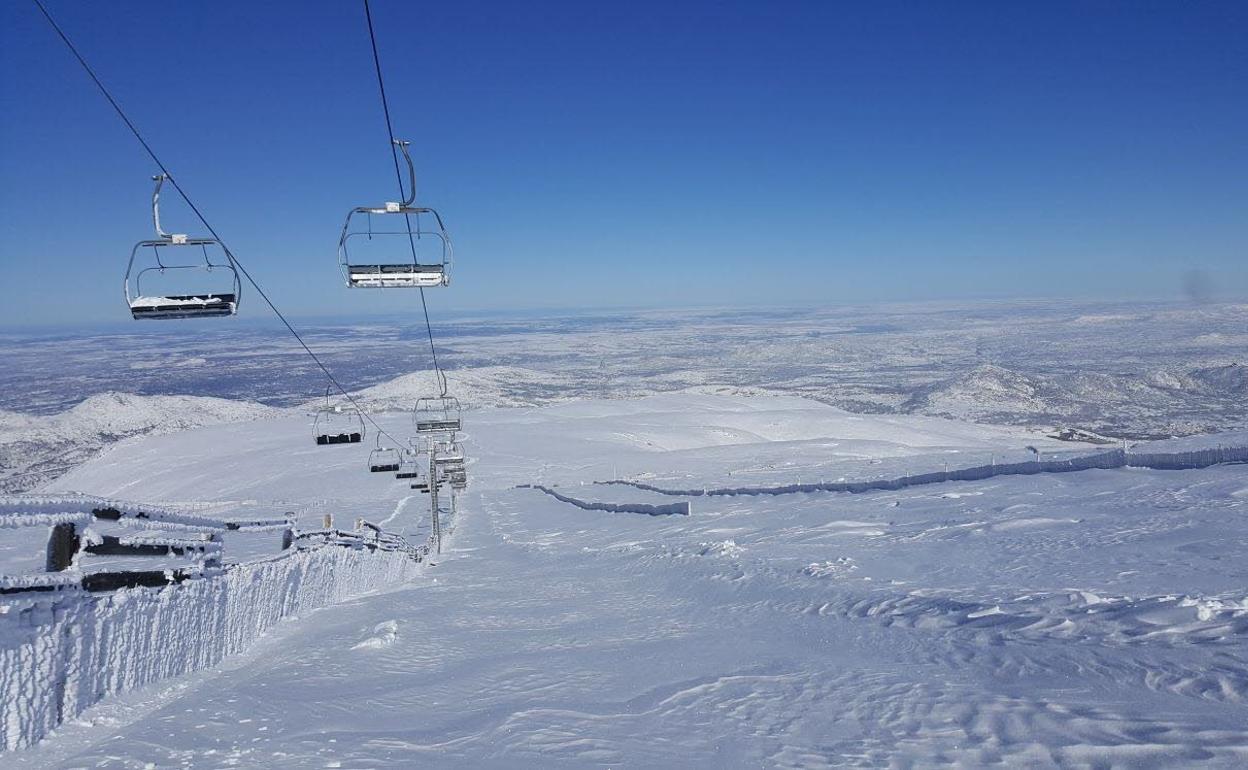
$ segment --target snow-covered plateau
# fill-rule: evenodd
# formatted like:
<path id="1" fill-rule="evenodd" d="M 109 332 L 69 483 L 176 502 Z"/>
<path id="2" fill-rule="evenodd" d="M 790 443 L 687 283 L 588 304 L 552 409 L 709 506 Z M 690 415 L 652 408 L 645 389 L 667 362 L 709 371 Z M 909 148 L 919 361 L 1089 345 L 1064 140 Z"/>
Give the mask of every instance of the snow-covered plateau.
<path id="1" fill-rule="evenodd" d="M 13 768 L 438 767 L 1243 767 L 1248 758 L 1248 464 L 1203 460 L 1240 457 L 1248 440 L 1243 431 L 1128 447 L 1059 441 L 1029 427 L 984 425 L 918 414 L 860 414 L 794 396 L 733 394 L 706 385 L 641 399 L 583 400 L 468 410 L 464 416 L 469 479 L 443 554 L 400 582 L 278 621 L 237 654 L 197 670 L 124 688 L 64 723 L 38 745 L 2 757 Z M 326 512 L 349 522 L 360 516 L 417 541 L 429 531 L 428 500 L 394 477 L 364 470 L 372 443 L 316 447 L 306 413 L 292 412 L 127 440 L 39 489 L 44 496 L 80 492 L 116 499 L 294 513 L 301 527 L 314 527 Z M 1209 467 L 1163 470 L 1130 463 L 1172 458 L 1198 458 Z M 897 488 L 833 491 L 837 484 L 903 478 Z M 396 413 L 377 417 L 395 436 L 410 436 L 410 417 Z M 378 399 L 403 398 L 401 383 L 373 392 Z M 974 467 L 979 480 L 940 481 Z M 149 649 L 148 656 L 189 654 L 184 649 Z"/>

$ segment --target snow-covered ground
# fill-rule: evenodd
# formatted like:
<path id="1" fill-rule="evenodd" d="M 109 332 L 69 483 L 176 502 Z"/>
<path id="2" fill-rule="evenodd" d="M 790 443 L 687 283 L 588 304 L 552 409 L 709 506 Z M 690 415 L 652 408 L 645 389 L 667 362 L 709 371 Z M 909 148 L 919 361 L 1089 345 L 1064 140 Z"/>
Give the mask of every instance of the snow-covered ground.
<path id="1" fill-rule="evenodd" d="M 681 498 L 596 482 L 620 478 L 673 481 L 689 489 L 732 482 L 769 484 L 931 470 L 986 457 L 1096 450 L 1013 428 L 994 428 L 928 417 L 857 415 L 801 399 L 684 393 L 627 401 L 594 401 L 470 412 L 465 421 L 471 485 L 444 557 L 412 583 L 284 622 L 248 652 L 210 670 L 160 683 L 98 705 L 34 749 L 4 757 L 13 767 L 474 767 L 1019 766 L 1240 767 L 1248 758 L 1248 465 L 1226 465 L 1191 471 L 1125 469 L 1001 477 L 860 494 L 827 493 L 689 498 L 691 514 L 660 516 L 585 510 L 520 484 L 542 484 L 577 500 L 664 504 Z M 368 518 L 410 535 L 424 530 L 427 504 L 397 480 L 363 470 L 371 444 L 315 447 L 305 417 L 223 425 L 127 442 L 56 481 L 51 488 L 150 501 L 226 501 L 315 518 L 325 511 Z M 382 421 L 396 435 L 408 436 L 408 418 L 393 414 Z"/>
<path id="2" fill-rule="evenodd" d="M 696 389 L 709 393 L 798 395 L 865 414 L 921 414 L 1082 435 L 1081 430 L 1127 439 L 1153 439 L 1239 429 L 1248 424 L 1248 304 L 1033 302 L 957 303 L 804 309 L 691 309 L 518 317 L 506 315 L 462 317 L 438 326 L 439 354 L 455 392 L 467 406 L 534 406 L 583 399 L 626 398 Z M 326 378 L 282 328 L 229 323 L 53 332 L 0 333 L 0 460 L 0 493 L 33 489 L 122 439 L 257 416 L 258 404 L 239 416 L 239 400 L 260 398 L 267 406 L 301 409 L 320 404 Z M 298 324 L 306 340 L 369 410 L 403 409 L 432 387 L 425 330 L 384 319 L 350 324 Z"/>

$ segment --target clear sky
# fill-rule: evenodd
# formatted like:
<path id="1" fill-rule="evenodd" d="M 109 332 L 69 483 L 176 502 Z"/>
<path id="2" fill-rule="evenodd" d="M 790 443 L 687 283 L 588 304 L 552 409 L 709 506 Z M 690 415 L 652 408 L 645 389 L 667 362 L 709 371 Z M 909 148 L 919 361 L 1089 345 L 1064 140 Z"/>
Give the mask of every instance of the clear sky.
<path id="1" fill-rule="evenodd" d="M 1216 298 L 1248 298 L 1248 2 L 831 2 L 427 3 L 375 0 L 372 6 L 398 134 L 413 140 L 422 202 L 442 210 L 457 246 L 453 287 L 430 294 L 434 311 L 455 309 L 842 302 L 1010 296 L 1181 298 L 1186 277 L 1197 272 Z M 280 304 L 295 314 L 355 314 L 410 306 L 410 292 L 347 291 L 335 267 L 337 234 L 349 207 L 394 199 L 394 184 L 362 7 L 356 2 L 48 2 L 49 7 L 209 218 Z M 0 324 L 125 320 L 120 281 L 132 242 L 148 237 L 151 164 L 31 3 L 0 2 L 0 174 L 0 260 L 6 289 Z M 171 202 L 164 213 L 171 229 L 195 232 L 189 212 Z M 252 296 L 243 313 L 263 313 Z"/>

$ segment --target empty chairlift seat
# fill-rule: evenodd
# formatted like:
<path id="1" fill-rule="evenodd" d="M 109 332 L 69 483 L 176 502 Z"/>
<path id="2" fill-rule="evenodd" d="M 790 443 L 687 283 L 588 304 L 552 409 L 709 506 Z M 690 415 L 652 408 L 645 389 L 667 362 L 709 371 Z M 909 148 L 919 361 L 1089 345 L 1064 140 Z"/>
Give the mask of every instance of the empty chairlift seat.
<path id="1" fill-rule="evenodd" d="M 420 474 L 419 457 L 415 452 L 410 450 L 404 450 L 400 466 L 395 475 L 395 479 L 418 479 Z"/>
<path id="2" fill-rule="evenodd" d="M 401 462 L 399 452 L 393 448 L 383 448 L 379 447 L 371 452 L 368 461 L 368 465 L 370 472 L 376 473 L 389 472 L 397 472 L 401 466 Z"/>
<path id="3" fill-rule="evenodd" d="M 237 270 L 224 246 L 216 239 L 166 233 L 162 230 L 159 215 L 159 193 L 166 175 L 153 176 L 156 185 L 152 198 L 153 221 L 157 238 L 139 242 L 133 247 L 125 276 L 124 285 L 127 304 L 134 319 L 174 319 L 233 316 L 237 313 L 241 292 L 241 281 Z"/>
<path id="4" fill-rule="evenodd" d="M 409 170 L 409 193 L 403 202 L 388 202 L 381 206 L 359 206 L 349 212 L 340 235 L 338 259 L 349 288 L 429 288 L 449 285 L 449 269 L 453 255 L 453 247 L 439 213 L 431 208 L 415 205 L 415 171 L 408 149 L 409 142 L 396 140 L 395 144 L 401 149 Z"/>
<path id="5" fill-rule="evenodd" d="M 327 405 L 317 410 L 313 426 L 314 439 L 317 445 L 331 445 L 361 443 L 366 431 L 363 418 L 359 411 L 353 408 L 345 409 L 337 405 Z"/>
<path id="6" fill-rule="evenodd" d="M 413 416 L 415 429 L 418 434 L 453 434 L 461 429 L 462 425 L 460 404 L 456 398 L 450 396 L 423 397 L 417 400 Z"/>
<path id="7" fill-rule="evenodd" d="M 462 468 L 465 461 L 462 445 L 459 442 L 453 441 L 451 442 L 440 442 L 434 456 L 434 464 L 440 467 L 451 468 L 457 467 Z"/>

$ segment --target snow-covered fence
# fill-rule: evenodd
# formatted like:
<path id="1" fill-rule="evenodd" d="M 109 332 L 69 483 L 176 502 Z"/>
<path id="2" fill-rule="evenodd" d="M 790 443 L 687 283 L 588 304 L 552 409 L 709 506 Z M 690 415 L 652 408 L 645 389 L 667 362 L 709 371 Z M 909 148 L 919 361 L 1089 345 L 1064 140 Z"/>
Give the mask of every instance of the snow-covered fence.
<path id="1" fill-rule="evenodd" d="M 178 569 L 81 573 L 76 557 L 70 569 L 0 578 L 0 716 L 0 750 L 14 750 L 33 744 L 57 726 L 107 696 L 209 666 L 243 650 L 282 619 L 412 578 L 430 544 L 414 545 L 371 524 L 355 532 L 318 530 L 283 539 L 283 551 L 258 561 L 222 566 L 218 559 L 199 558 L 195 563 Z M 104 540 L 79 527 L 99 518 L 110 522 L 140 521 L 160 528 L 257 531 L 294 525 L 287 519 L 239 522 L 224 521 L 131 505 L 102 505 L 97 500 L 78 498 L 0 500 L 0 526 L 74 527 L 75 556 L 103 543 L 118 550 L 137 545 L 165 554 L 197 542 L 174 538 L 133 540 L 123 537 Z M 219 542 L 196 555 L 219 554 Z"/>
<path id="2" fill-rule="evenodd" d="M 1126 453 L 1126 465 L 1134 467 L 1144 467 L 1162 470 L 1175 470 L 1201 468 L 1219 464 L 1248 462 L 1248 446 L 1217 446 L 1215 447 L 1173 452 L 1157 452 L 1139 451 L 1133 448 Z"/>
<path id="3" fill-rule="evenodd" d="M 585 501 L 561 494 L 547 487 L 539 485 L 520 485 L 520 488 L 531 488 L 542 492 L 558 500 L 585 510 L 602 511 L 617 513 L 635 513 L 653 516 L 676 515 L 690 515 L 690 503 L 686 501 L 676 503 L 657 505 L 637 503 L 609 503 Z"/>
<path id="4" fill-rule="evenodd" d="M 1043 459 L 1014 463 L 997 463 L 936 471 L 906 476 L 850 481 L 803 483 L 774 486 L 754 486 L 686 489 L 666 488 L 630 480 L 599 481 L 594 483 L 603 485 L 618 484 L 670 496 L 694 497 L 701 496 L 776 495 L 817 492 L 839 492 L 858 493 L 883 490 L 899 490 L 907 487 L 952 481 L 979 480 L 997 476 L 1068 472 L 1092 469 L 1112 469 L 1126 467 L 1139 467 L 1163 470 L 1196 469 L 1227 463 L 1248 462 L 1248 446 L 1208 448 L 1170 452 L 1154 452 L 1117 449 L 1109 451 L 1058 459 Z"/>

